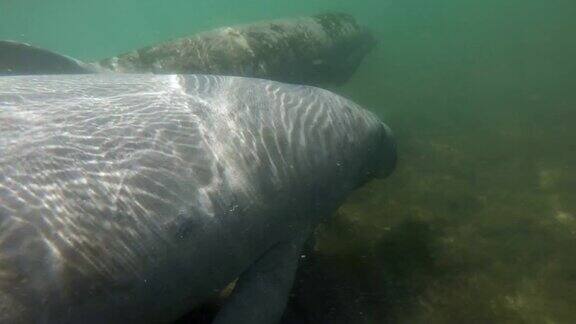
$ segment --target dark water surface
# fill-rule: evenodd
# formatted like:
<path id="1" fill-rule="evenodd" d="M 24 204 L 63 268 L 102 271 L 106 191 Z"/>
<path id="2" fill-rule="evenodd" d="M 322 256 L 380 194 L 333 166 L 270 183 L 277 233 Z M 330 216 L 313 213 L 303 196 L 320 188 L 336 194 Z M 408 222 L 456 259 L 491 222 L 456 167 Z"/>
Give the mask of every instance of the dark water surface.
<path id="1" fill-rule="evenodd" d="M 0 38 L 24 41 L 85 60 L 96 59 L 209 28 L 264 19 L 312 14 L 326 10 L 349 12 L 376 31 L 380 47 L 369 55 L 351 82 L 335 90 L 380 114 L 397 133 L 400 150 L 400 165 L 391 179 L 373 181 L 353 195 L 332 221 L 319 228 L 315 252 L 303 261 L 285 322 L 308 323 L 576 323 L 576 311 L 576 105 L 576 4 L 573 0 L 475 1 L 466 0 L 346 1 L 146 1 L 0 0 Z"/>

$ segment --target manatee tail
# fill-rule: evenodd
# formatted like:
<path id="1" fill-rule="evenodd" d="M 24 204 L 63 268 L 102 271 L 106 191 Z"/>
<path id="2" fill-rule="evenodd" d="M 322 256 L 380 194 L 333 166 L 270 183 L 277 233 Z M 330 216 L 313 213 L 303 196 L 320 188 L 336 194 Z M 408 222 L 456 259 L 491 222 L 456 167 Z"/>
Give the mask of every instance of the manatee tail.
<path id="1" fill-rule="evenodd" d="M 95 69 L 89 65 L 69 57 L 23 43 L 11 41 L 0 41 L 0 75 L 25 75 L 48 74 L 77 74 L 96 73 Z"/>

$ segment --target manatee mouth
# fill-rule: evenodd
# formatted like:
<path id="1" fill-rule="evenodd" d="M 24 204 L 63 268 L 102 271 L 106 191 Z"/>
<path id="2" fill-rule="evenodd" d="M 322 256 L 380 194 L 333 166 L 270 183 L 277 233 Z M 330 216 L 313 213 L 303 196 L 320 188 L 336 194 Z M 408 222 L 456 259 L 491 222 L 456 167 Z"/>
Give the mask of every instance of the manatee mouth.
<path id="1" fill-rule="evenodd" d="M 384 130 L 383 132 L 381 146 L 382 144 L 382 158 L 379 171 L 378 170 L 377 178 L 385 178 L 392 174 L 396 167 L 397 163 L 397 146 L 396 142 L 395 137 L 391 129 L 386 125 L 382 122 L 382 126 Z"/>

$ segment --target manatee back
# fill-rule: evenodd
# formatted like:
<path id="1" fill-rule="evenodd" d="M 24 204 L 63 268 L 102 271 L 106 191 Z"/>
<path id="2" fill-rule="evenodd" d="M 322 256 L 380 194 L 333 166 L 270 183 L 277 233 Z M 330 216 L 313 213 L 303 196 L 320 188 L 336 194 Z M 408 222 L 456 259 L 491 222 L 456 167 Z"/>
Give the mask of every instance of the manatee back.
<path id="1" fill-rule="evenodd" d="M 154 240 L 162 224 L 176 221 L 181 210 L 209 215 L 215 213 L 214 206 L 231 204 L 222 192 L 232 192 L 240 199 L 247 197 L 254 201 L 267 201 L 283 193 L 298 198 L 317 199 L 306 194 L 312 191 L 333 191 L 335 187 L 342 187 L 336 195 L 343 195 L 356 180 L 358 171 L 381 136 L 382 124 L 375 116 L 347 100 L 321 89 L 247 78 L 192 75 L 105 75 L 36 76 L 0 77 L 0 99 L 2 103 L 0 137 L 2 177 L 14 184 L 5 194 L 16 213 L 39 213 L 24 206 L 32 204 L 51 217 L 38 217 L 38 223 L 50 219 L 72 218 L 69 223 L 62 221 L 63 225 L 45 224 L 50 228 L 66 228 L 71 232 L 81 223 L 87 226 L 119 226 L 119 236 L 134 241 L 123 228 L 145 224 L 144 229 Z M 23 201 L 14 195 L 14 190 L 27 198 Z M 123 215 L 121 223 L 114 215 Z M 131 245 L 126 243 L 125 251 L 131 250 Z M 109 234 L 113 230 L 95 231 Z"/>

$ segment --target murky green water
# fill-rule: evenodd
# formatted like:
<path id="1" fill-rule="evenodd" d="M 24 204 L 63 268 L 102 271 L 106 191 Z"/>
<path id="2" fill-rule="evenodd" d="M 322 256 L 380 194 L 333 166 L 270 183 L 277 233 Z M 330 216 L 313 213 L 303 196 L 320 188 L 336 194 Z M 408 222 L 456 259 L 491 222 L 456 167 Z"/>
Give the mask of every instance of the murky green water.
<path id="1" fill-rule="evenodd" d="M 365 61 L 349 84 L 336 90 L 382 115 L 397 133 L 400 150 L 400 166 L 390 179 L 372 182 L 355 194 L 330 223 L 319 229 L 316 253 L 303 262 L 285 322 L 310 323 L 576 323 L 576 145 L 576 90 L 576 37 L 576 3 L 569 0 L 458 1 L 454 0 L 366 1 L 71 1 L 0 0 L 0 38 L 24 41 L 85 60 L 101 58 L 160 41 L 219 26 L 335 10 L 350 13 L 377 33 L 380 45 Z"/>

